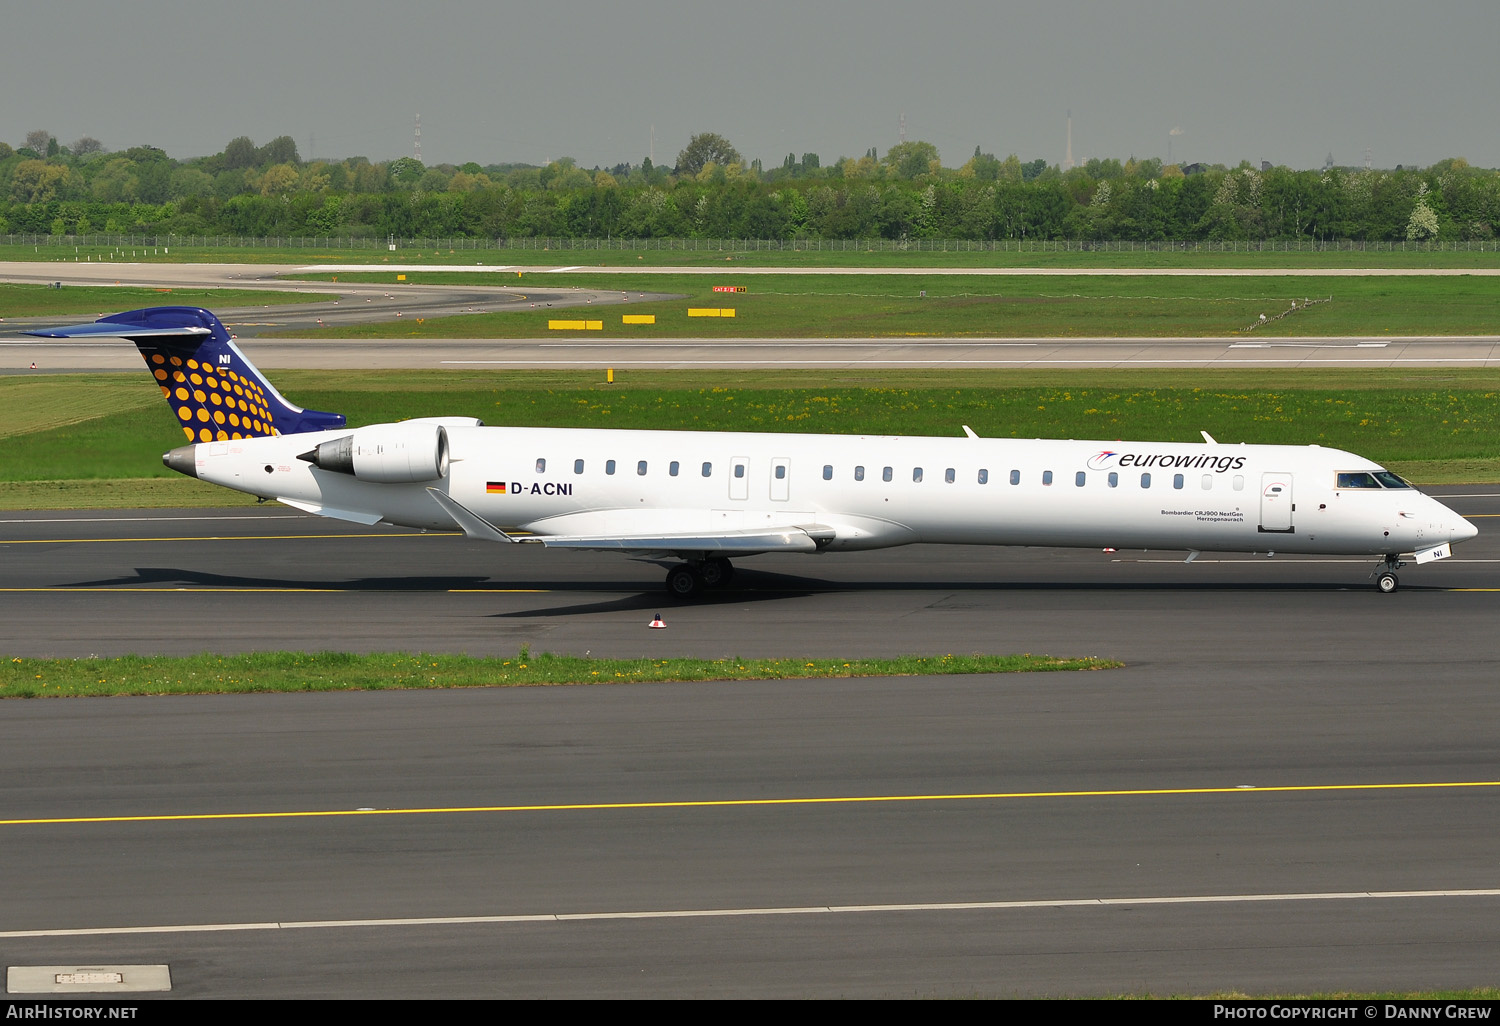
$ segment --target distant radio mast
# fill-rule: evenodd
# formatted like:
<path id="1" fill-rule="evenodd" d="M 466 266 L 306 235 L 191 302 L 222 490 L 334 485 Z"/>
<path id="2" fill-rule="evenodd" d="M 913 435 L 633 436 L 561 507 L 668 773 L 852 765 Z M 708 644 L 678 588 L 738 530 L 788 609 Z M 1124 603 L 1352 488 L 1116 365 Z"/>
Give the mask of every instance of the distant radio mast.
<path id="1" fill-rule="evenodd" d="M 420 113 L 415 116 L 414 155 L 416 161 L 421 162 L 421 144 Z"/>
<path id="2" fill-rule="evenodd" d="M 1062 169 L 1065 171 L 1071 170 L 1074 165 L 1071 143 L 1071 110 L 1067 109 L 1066 132 L 1066 147 L 1065 156 Z"/>
<path id="3" fill-rule="evenodd" d="M 899 116 L 899 142 L 903 144 L 906 140 L 906 124 L 904 111 Z"/>

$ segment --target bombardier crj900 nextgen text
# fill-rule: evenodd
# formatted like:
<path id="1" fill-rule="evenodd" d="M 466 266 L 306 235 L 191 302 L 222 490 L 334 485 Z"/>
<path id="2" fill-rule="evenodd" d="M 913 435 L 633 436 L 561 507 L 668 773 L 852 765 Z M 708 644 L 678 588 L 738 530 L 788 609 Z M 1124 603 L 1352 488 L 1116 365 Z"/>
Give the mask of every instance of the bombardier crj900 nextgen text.
<path id="1" fill-rule="evenodd" d="M 1375 463 L 1345 451 L 1309 446 L 1207 444 L 1041 440 L 961 438 L 495 427 L 464 417 L 425 418 L 348 429 L 342 415 L 304 410 L 287 401 L 249 362 L 211 312 L 190 307 L 159 307 L 115 315 L 87 325 L 30 333 L 47 337 L 114 336 L 135 342 L 190 442 L 164 455 L 165 465 L 190 476 L 325 516 L 361 523 L 462 530 L 472 538 L 674 559 L 666 587 L 680 597 L 726 582 L 731 558 L 770 552 L 819 552 L 934 543 L 1188 550 L 1190 561 L 1203 551 L 1318 553 L 1379 557 L 1375 575 L 1379 591 L 1394 592 L 1404 553 L 1421 563 L 1450 556 L 1450 546 L 1478 533 L 1465 519 Z"/>

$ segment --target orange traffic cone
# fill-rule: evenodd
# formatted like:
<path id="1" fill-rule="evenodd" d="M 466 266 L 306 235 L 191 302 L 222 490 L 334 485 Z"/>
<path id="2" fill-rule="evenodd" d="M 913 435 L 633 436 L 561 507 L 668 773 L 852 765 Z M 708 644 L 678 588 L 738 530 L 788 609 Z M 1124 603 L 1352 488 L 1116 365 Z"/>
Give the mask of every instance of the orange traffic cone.
<path id="1" fill-rule="evenodd" d="M 664 629 L 666 626 L 659 613 L 658 612 L 648 626 L 652 629 Z"/>

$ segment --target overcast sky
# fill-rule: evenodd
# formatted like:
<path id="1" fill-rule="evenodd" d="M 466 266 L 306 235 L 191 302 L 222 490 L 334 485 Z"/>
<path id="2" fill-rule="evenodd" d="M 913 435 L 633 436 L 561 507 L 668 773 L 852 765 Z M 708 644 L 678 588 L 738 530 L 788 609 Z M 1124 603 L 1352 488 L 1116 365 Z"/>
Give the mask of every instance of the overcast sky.
<path id="1" fill-rule="evenodd" d="M 208 0 L 52 1 L 6 5 L 0 73 L 0 140 L 20 147 L 28 130 L 47 129 L 65 145 L 86 134 L 115 149 L 150 143 L 179 158 L 218 153 L 233 137 L 293 136 L 303 158 L 363 155 L 378 161 L 412 154 L 417 113 L 424 163 L 543 162 L 566 155 L 589 167 L 639 161 L 649 154 L 654 125 L 656 162 L 670 164 L 693 132 L 719 132 L 749 158 L 778 166 L 788 152 L 817 152 L 825 163 L 896 144 L 904 112 L 907 139 L 934 142 L 946 166 L 960 166 L 975 150 L 1062 162 L 1071 108 L 1073 158 L 1155 156 L 1233 165 L 1243 159 L 1307 168 L 1321 166 L 1330 151 L 1339 164 L 1424 165 L 1455 155 L 1483 167 L 1500 167 L 1495 108 L 1500 92 L 1500 3 L 1495 0 L 1155 0 L 1006 2 L 969 0 L 803 0 L 496 3 L 492 0 L 242 0 L 233 4 Z"/>

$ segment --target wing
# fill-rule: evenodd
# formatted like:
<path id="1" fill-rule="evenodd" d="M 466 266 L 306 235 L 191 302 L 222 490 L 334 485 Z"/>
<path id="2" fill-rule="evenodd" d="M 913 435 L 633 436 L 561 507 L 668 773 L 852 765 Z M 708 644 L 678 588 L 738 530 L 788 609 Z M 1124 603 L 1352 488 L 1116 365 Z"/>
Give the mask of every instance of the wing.
<path id="1" fill-rule="evenodd" d="M 546 547 L 612 551 L 642 554 L 712 553 L 719 555 L 746 555 L 770 551 L 813 552 L 833 539 L 834 531 L 816 525 L 726 530 L 714 532 L 692 531 L 643 534 L 569 534 L 521 535 L 507 534 L 448 495 L 434 488 L 427 488 L 428 493 L 469 537 L 499 542 L 540 544 Z M 552 521 L 565 524 L 567 517 L 559 517 Z M 663 512 L 664 519 L 670 519 L 670 512 Z"/>

